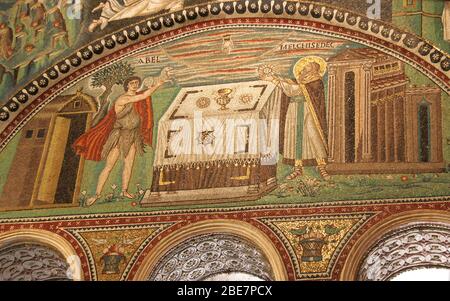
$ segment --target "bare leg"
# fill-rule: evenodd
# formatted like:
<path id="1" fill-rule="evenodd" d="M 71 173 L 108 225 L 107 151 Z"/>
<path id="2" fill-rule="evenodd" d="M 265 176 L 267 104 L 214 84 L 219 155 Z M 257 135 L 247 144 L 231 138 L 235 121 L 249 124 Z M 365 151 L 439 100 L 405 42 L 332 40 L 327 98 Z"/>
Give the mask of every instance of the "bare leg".
<path id="1" fill-rule="evenodd" d="M 108 178 L 110 173 L 114 167 L 116 163 L 120 153 L 119 148 L 115 147 L 117 148 L 112 149 L 108 155 L 106 160 L 106 164 L 99 177 L 95 196 L 89 198 L 86 203 L 89 206 L 95 203 L 100 196 L 104 186 Z"/>
<path id="2" fill-rule="evenodd" d="M 101 193 L 110 173 L 114 167 L 118 159 L 120 153 L 119 148 L 115 147 L 117 148 L 112 149 L 108 155 L 106 160 L 106 164 L 104 168 L 99 177 L 96 193 L 97 195 L 101 194 Z"/>
<path id="3" fill-rule="evenodd" d="M 127 191 L 132 172 L 134 162 L 136 153 L 136 148 L 135 144 L 133 144 L 124 160 L 124 167 L 122 177 L 122 190 L 123 196 L 127 197 L 128 198 L 133 198 L 133 195 L 132 195 Z"/>

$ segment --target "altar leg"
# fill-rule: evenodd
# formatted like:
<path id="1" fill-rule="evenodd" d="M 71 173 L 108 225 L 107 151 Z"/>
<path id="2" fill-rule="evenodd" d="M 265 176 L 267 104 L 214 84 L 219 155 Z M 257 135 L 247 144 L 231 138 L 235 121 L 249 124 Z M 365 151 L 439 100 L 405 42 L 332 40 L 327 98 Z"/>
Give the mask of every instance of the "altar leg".
<path id="1" fill-rule="evenodd" d="M 249 185 L 247 191 L 248 194 L 259 194 L 260 188 L 258 184 L 254 184 L 256 185 Z"/>
<path id="2" fill-rule="evenodd" d="M 149 188 L 145 193 L 143 198 L 142 199 L 140 203 L 141 205 L 146 204 L 147 204 L 160 201 L 161 197 L 160 192 L 152 192 Z"/>

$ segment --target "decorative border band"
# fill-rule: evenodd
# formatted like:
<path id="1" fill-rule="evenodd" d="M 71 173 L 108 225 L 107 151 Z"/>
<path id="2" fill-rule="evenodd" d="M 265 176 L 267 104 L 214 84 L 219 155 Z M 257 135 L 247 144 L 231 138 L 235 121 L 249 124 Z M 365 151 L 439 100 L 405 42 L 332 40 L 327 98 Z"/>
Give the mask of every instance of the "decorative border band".
<path id="1" fill-rule="evenodd" d="M 342 247 L 332 269 L 327 277 L 321 277 L 321 279 L 339 279 L 344 264 L 348 258 L 349 253 L 360 238 L 371 228 L 400 213 L 407 214 L 411 212 L 424 211 L 442 212 L 444 214 L 450 213 L 450 203 L 442 200 L 431 202 L 410 202 L 387 204 L 365 204 L 361 206 L 330 206 L 326 207 L 282 208 L 251 209 L 230 211 L 225 210 L 212 212 L 180 213 L 165 215 L 99 217 L 95 218 L 83 218 L 79 216 L 77 220 L 59 217 L 51 219 L 35 221 L 31 219 L 24 219 L 20 221 L 10 221 L 0 224 L 0 233 L 21 230 L 26 231 L 30 229 L 50 231 L 59 235 L 73 245 L 80 257 L 84 274 L 84 279 L 88 280 L 93 278 L 89 265 L 88 252 L 85 248 L 72 234 L 72 229 L 90 229 L 94 228 L 113 229 L 120 227 L 138 227 L 142 225 L 163 224 L 173 224 L 145 243 L 134 263 L 127 272 L 126 279 L 134 279 L 139 263 L 161 242 L 169 235 L 192 224 L 206 221 L 221 220 L 232 220 L 246 222 L 258 228 L 270 239 L 282 258 L 286 269 L 288 279 L 292 280 L 299 279 L 296 275 L 300 275 L 295 266 L 287 248 L 280 237 L 266 225 L 262 223 L 260 219 L 273 219 L 294 217 L 301 217 L 305 219 L 312 219 L 316 216 L 345 216 L 359 214 L 371 216 L 363 225 L 356 230 Z M 310 279 L 303 275 L 301 279 Z"/>

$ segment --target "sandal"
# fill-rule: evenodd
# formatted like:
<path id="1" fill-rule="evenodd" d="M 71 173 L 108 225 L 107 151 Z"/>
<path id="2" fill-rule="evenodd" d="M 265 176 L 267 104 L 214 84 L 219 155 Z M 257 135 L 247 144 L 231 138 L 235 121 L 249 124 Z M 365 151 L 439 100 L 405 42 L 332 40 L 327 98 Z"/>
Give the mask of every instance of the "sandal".
<path id="1" fill-rule="evenodd" d="M 289 175 L 285 178 L 288 180 L 292 180 L 298 177 L 303 175 L 303 168 L 301 167 L 296 167 L 294 171 Z"/>
<path id="2" fill-rule="evenodd" d="M 331 178 L 324 165 L 319 165 L 318 168 L 319 172 L 321 176 L 324 180 L 329 180 Z"/>

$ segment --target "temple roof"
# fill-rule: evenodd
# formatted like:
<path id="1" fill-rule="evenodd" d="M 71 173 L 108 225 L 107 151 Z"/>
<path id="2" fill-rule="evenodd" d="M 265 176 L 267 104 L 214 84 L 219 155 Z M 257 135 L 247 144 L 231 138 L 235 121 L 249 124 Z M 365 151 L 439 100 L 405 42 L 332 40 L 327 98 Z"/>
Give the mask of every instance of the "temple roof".
<path id="1" fill-rule="evenodd" d="M 36 118 L 48 118 L 49 114 L 52 114 L 56 112 L 60 112 L 62 113 L 66 111 L 73 111 L 75 108 L 65 108 L 71 100 L 82 100 L 81 106 L 75 110 L 78 111 L 95 111 L 96 102 L 95 98 L 85 93 L 81 89 L 74 94 L 60 95 L 54 99 L 39 112 L 36 116 Z"/>
<path id="2" fill-rule="evenodd" d="M 329 58 L 327 62 L 339 62 L 353 60 L 364 60 L 375 59 L 376 62 L 380 62 L 388 60 L 392 61 L 392 57 L 382 52 L 372 48 L 350 48 L 334 56 Z"/>
<path id="3" fill-rule="evenodd" d="M 383 77 L 372 80 L 371 84 L 372 86 L 372 90 L 376 90 L 388 87 L 396 86 L 401 84 L 405 84 L 409 81 L 408 77 L 404 74 L 399 74 L 399 75 Z"/>

